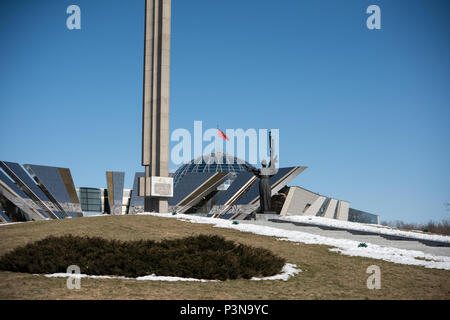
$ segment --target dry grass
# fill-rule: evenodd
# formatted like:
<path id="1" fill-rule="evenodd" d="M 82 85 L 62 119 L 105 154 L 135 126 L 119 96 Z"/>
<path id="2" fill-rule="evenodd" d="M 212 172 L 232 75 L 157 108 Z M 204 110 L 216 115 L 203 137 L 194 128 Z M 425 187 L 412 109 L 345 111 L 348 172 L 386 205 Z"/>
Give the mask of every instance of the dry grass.
<path id="1" fill-rule="evenodd" d="M 0 227 L 0 256 L 18 246 L 39 240 L 51 235 L 56 236 L 67 234 L 93 236 L 100 236 L 107 239 L 134 240 L 147 239 L 155 240 L 172 239 L 201 234 L 215 234 L 240 243 L 268 249 L 300 267 L 304 271 L 288 281 L 260 281 L 238 280 L 210 283 L 177 282 L 173 283 L 150 281 L 81 279 L 81 290 L 67 290 L 65 278 L 47 278 L 28 274 L 5 272 L 0 272 L 0 299 L 450 299 L 450 271 L 427 269 L 422 267 L 402 265 L 372 259 L 346 256 L 328 251 L 328 247 L 320 245 L 309 245 L 280 241 L 273 237 L 261 236 L 229 229 L 214 228 L 210 225 L 196 224 L 149 216 L 109 216 L 28 223 Z M 374 264 L 379 265 L 382 273 L 382 290 L 368 290 L 366 286 L 368 275 L 366 271 L 367 267 Z"/>

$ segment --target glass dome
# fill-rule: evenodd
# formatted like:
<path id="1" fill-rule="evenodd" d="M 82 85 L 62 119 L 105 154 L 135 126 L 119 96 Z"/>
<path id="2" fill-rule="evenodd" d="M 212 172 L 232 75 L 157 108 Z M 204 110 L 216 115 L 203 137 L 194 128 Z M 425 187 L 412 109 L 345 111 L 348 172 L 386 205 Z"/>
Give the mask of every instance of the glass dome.
<path id="1" fill-rule="evenodd" d="M 207 172 L 234 172 L 238 173 L 247 171 L 245 164 L 251 166 L 247 162 L 241 159 L 231 155 L 223 153 L 212 153 L 212 154 L 200 156 L 192 160 L 188 163 L 183 165 L 177 169 L 173 176 L 174 180 L 174 187 L 180 179 L 188 172 L 196 172 L 200 173 Z"/>

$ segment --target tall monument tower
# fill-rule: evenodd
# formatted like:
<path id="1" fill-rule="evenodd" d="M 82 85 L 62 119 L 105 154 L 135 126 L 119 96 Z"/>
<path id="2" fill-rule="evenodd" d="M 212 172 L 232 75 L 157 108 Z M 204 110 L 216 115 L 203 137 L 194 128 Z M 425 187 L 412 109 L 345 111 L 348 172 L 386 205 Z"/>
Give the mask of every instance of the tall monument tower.
<path id="1" fill-rule="evenodd" d="M 169 176 L 169 99 L 170 77 L 170 51 L 171 29 L 171 0 L 146 0 L 144 64 L 143 99 L 142 155 L 142 164 L 145 168 L 145 178 L 141 178 L 139 182 L 139 195 L 144 197 L 144 212 L 168 213 L 168 203 L 167 198 L 173 194 L 173 185 Z"/>

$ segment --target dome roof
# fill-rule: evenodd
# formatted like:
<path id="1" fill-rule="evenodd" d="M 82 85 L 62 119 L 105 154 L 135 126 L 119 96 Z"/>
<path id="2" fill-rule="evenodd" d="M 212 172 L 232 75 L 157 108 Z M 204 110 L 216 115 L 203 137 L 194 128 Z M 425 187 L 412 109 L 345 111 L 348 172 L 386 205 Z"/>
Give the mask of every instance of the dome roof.
<path id="1" fill-rule="evenodd" d="M 192 160 L 188 163 L 183 165 L 177 169 L 173 176 L 174 180 L 174 186 L 187 172 L 196 172 L 200 173 L 207 172 L 238 172 L 236 173 L 247 171 L 245 164 L 251 166 L 245 161 L 241 159 L 231 155 L 223 153 L 211 153 L 213 154 L 204 155 L 196 158 Z"/>

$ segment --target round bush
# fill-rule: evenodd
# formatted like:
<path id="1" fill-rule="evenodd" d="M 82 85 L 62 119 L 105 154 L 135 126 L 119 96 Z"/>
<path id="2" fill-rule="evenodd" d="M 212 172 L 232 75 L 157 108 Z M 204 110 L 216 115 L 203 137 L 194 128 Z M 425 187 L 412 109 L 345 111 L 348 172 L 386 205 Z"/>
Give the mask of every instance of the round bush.
<path id="1" fill-rule="evenodd" d="M 0 258 L 0 270 L 38 274 L 65 273 L 69 265 L 79 265 L 82 274 L 95 275 L 110 275 L 132 277 L 136 277 L 154 274 L 160 276 L 172 276 L 205 279 L 216 279 L 220 280 L 270 276 L 280 273 L 286 261 L 268 250 L 260 248 L 256 248 L 225 240 L 223 237 L 212 235 L 203 235 L 158 242 L 149 240 L 129 241 L 108 240 L 97 237 L 83 237 L 68 235 L 60 237 L 51 236 L 39 241 L 17 248 Z"/>

